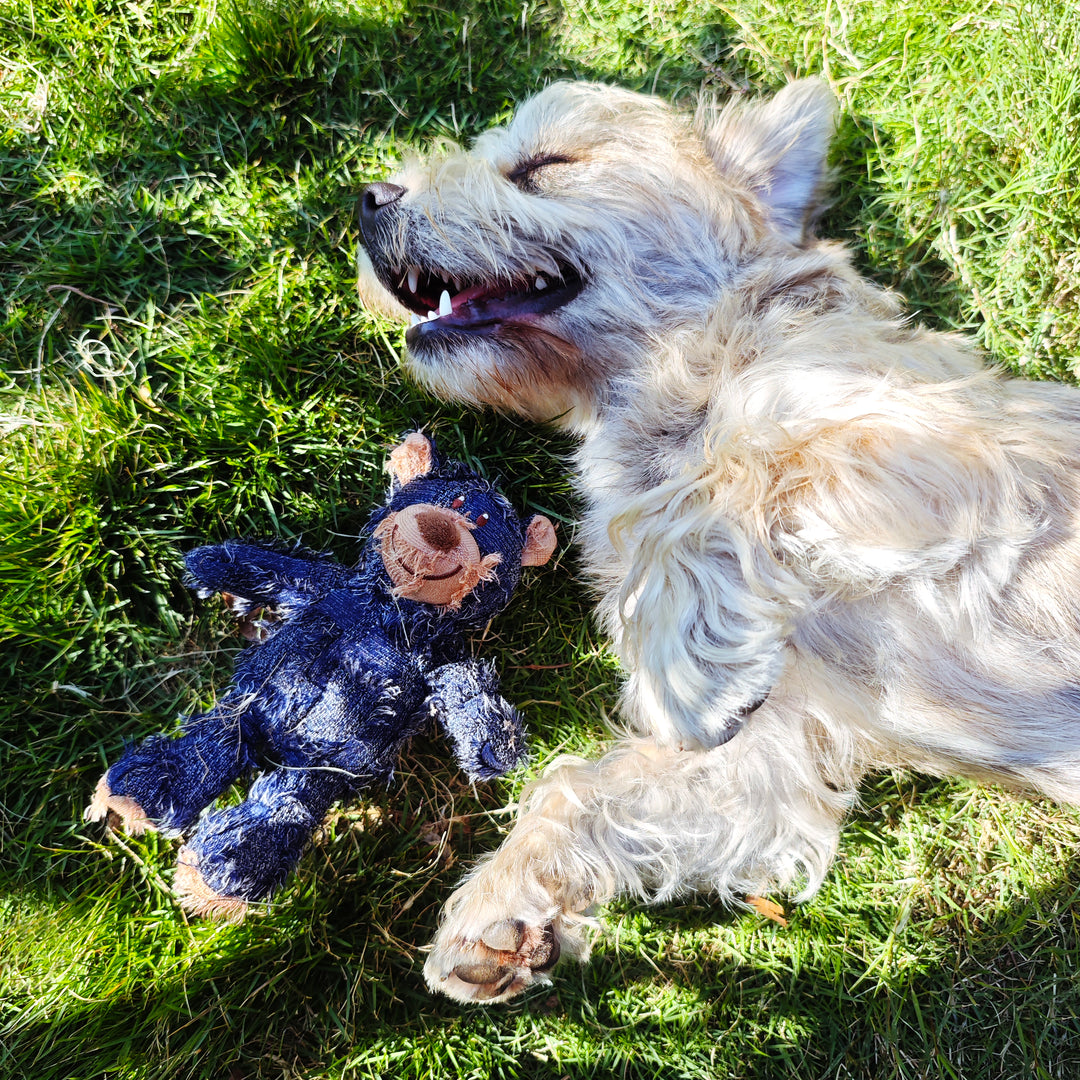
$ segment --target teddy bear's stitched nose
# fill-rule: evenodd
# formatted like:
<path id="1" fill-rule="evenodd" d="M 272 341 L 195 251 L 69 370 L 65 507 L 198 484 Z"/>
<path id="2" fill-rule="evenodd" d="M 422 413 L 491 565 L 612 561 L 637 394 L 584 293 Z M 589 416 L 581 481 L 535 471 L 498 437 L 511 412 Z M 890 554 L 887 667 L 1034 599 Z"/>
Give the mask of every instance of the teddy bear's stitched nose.
<path id="1" fill-rule="evenodd" d="M 432 509 L 422 511 L 416 515 L 416 524 L 423 541 L 436 551 L 447 552 L 454 550 L 460 543 L 459 529 L 453 521 L 437 510 Z"/>

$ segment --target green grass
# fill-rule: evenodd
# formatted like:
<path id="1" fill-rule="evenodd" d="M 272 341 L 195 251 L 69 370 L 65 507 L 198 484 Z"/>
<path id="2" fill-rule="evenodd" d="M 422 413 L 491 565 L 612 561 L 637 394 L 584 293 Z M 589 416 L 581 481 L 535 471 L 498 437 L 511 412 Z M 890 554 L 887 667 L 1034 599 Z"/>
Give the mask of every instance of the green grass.
<path id="1" fill-rule="evenodd" d="M 904 292 L 921 319 L 974 333 L 999 362 L 1025 375 L 1071 379 L 1080 349 L 1080 25 L 1068 1 L 741 0 L 709 6 L 675 0 L 447 1 L 11 0 L 0 8 L 0 918 L 0 1076 L 61 1078 L 661 1077 L 1075 1078 L 1080 1072 L 1080 883 L 1077 812 L 956 784 L 887 775 L 868 785 L 825 890 L 781 927 L 698 900 L 644 911 L 616 906 L 589 968 L 562 968 L 556 987 L 498 1011 L 466 1010 L 424 992 L 418 966 L 441 902 L 467 862 L 499 841 L 522 777 L 474 791 L 460 779 L 436 738 L 413 745 L 392 788 L 333 816 L 274 914 L 233 928 L 186 921 L 169 897 L 175 842 L 110 839 L 80 819 L 97 777 L 126 741 L 172 725 L 223 685 L 239 643 L 219 609 L 194 602 L 180 584 L 179 553 L 197 542 L 251 532 L 301 538 L 346 558 L 380 486 L 383 450 L 410 423 L 428 421 L 446 446 L 503 476 L 513 497 L 573 527 L 563 442 L 549 432 L 430 402 L 400 378 L 401 330 L 362 311 L 355 294 L 355 195 L 403 152 L 445 137 L 469 138 L 552 77 L 604 78 L 690 102 L 702 83 L 718 91 L 775 88 L 789 75 L 823 71 L 843 100 L 835 200 L 824 227 L 853 244 L 862 270 Z M 533 723 L 536 770 L 559 751 L 595 748 L 616 696 L 617 671 L 588 620 L 588 596 L 571 549 L 542 571 L 484 644 Z"/>

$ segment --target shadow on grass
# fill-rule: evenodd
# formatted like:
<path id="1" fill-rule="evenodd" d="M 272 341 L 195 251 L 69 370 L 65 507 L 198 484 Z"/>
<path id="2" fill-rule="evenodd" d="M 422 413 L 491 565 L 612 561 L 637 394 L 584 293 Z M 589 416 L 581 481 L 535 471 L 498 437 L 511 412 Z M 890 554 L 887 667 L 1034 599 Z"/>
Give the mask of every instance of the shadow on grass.
<path id="1" fill-rule="evenodd" d="M 7 1059 L 26 1075 L 50 1076 L 77 1058 L 89 1076 L 125 1066 L 147 1077 L 265 1077 L 327 1073 L 346 1076 L 386 1075 L 435 1076 L 448 1059 L 458 1062 L 460 1077 L 662 1076 L 665 1061 L 678 1062 L 680 1075 L 777 1077 L 1072 1076 L 1080 1065 L 1080 994 L 1068 962 L 1080 944 L 1069 909 L 1077 903 L 1080 880 L 1071 878 L 1002 910 L 985 913 L 974 933 L 956 917 L 940 921 L 926 957 L 890 968 L 870 963 L 854 949 L 823 946 L 794 966 L 784 936 L 799 933 L 797 911 L 791 929 L 761 928 L 754 955 L 739 957 L 723 945 L 736 918 L 699 904 L 655 908 L 643 916 L 651 942 L 704 941 L 705 945 L 679 955 L 645 955 L 638 945 L 604 945 L 586 969 L 557 968 L 555 986 L 507 1007 L 468 1010 L 425 993 L 419 971 L 421 959 L 387 943 L 387 933 L 424 941 L 432 928 L 432 906 L 428 900 L 388 924 L 366 921 L 372 912 L 362 900 L 314 920 L 302 897 L 294 908 L 252 928 L 197 933 L 204 943 L 215 932 L 217 944 L 164 978 L 142 981 L 128 993 L 69 1000 L 59 1016 L 7 1028 Z M 1016 930 L 1028 927 L 1019 946 Z"/>
<path id="2" fill-rule="evenodd" d="M 855 952 L 816 942 L 816 956 L 793 967 L 779 940 L 788 930 L 765 930 L 761 936 L 777 940 L 779 955 L 743 961 L 718 961 L 663 965 L 674 1003 L 682 1000 L 682 1010 L 650 1021 L 649 1012 L 656 1010 L 656 964 L 606 955 L 583 979 L 585 1007 L 562 1000 L 600 1033 L 633 1024 L 633 1039 L 661 1044 L 698 1043 L 690 1057 L 719 1068 L 718 1075 L 745 1075 L 746 1061 L 753 1059 L 753 1077 L 1073 1076 L 1080 1065 L 1080 996 L 1069 959 L 1080 944 L 1071 912 L 1080 897 L 1080 879 L 1074 877 L 1005 909 L 977 918 L 978 931 L 964 929 L 960 916 L 920 931 L 937 936 L 926 957 L 892 967 L 869 963 Z M 663 912 L 665 937 L 695 929 L 696 918 Z M 644 1003 L 638 1014 L 624 1003 L 626 994 L 640 993 Z M 698 1011 L 699 1024 L 687 1023 L 685 1010 Z"/>

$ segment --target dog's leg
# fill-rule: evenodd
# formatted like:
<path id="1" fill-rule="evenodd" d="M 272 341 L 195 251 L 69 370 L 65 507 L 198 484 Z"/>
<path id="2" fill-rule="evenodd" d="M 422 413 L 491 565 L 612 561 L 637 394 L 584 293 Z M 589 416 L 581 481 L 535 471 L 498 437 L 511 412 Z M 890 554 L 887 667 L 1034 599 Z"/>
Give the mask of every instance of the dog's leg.
<path id="1" fill-rule="evenodd" d="M 572 759 L 556 764 L 525 794 L 520 818 L 501 848 L 481 863 L 449 900 L 424 973 L 430 986 L 462 1001 L 491 1002 L 509 998 L 545 976 L 560 955 L 586 956 L 587 910 L 623 893 L 660 900 L 695 889 L 710 889 L 732 901 L 801 883 L 808 894 L 820 884 L 834 853 L 841 818 L 851 802 L 852 775 L 840 781 L 822 772 L 821 730 L 808 723 L 786 729 L 778 708 L 764 709 L 733 742 L 710 751 L 678 751 L 644 739 L 625 742 L 593 763 Z"/>

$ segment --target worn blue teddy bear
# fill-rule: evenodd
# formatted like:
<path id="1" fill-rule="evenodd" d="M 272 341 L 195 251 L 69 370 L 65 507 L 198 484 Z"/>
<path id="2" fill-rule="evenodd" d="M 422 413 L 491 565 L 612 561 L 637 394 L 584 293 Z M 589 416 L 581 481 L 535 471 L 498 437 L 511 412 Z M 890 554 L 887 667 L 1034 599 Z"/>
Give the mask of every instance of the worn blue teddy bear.
<path id="1" fill-rule="evenodd" d="M 152 736 L 113 763 L 100 781 L 87 818 L 117 817 L 130 834 L 153 828 L 175 835 L 196 828 L 180 851 L 174 885 L 183 906 L 194 913 L 239 920 L 251 902 L 264 900 L 283 885 L 330 806 L 392 775 L 402 744 L 435 716 L 449 735 L 462 768 L 475 779 L 501 775 L 524 759 L 522 719 L 501 695 L 494 667 L 467 654 L 466 632 L 483 626 L 510 601 L 524 566 L 545 564 L 555 548 L 554 528 L 546 517 L 535 515 L 523 526 L 510 504 L 493 486 L 458 461 L 440 461 L 430 440 L 414 432 L 389 455 L 389 501 L 371 516 L 359 564 L 350 569 L 315 551 L 239 541 L 197 548 L 185 557 L 193 588 L 203 597 L 220 592 L 260 643 L 240 654 L 231 686 L 209 712 L 186 719 L 179 737 Z M 240 805 L 202 812 L 237 779 L 261 769 Z"/>

